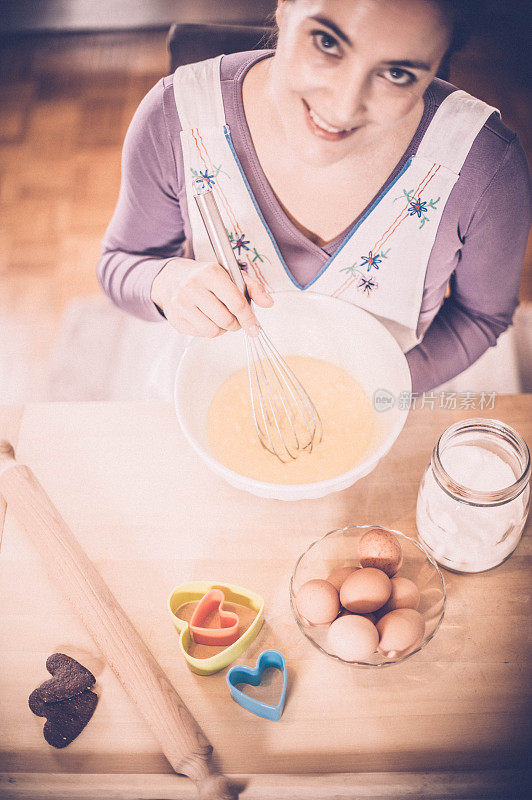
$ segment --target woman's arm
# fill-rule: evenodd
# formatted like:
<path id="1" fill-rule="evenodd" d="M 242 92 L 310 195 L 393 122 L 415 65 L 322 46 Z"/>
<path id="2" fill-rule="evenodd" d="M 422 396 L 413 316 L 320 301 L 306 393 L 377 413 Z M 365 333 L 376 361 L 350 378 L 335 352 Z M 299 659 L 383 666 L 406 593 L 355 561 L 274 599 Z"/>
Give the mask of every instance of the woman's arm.
<path id="1" fill-rule="evenodd" d="M 508 143 L 505 155 L 495 174 L 479 199 L 469 226 L 463 237 L 460 259 L 451 280 L 451 292 L 426 332 L 422 342 L 406 354 L 411 372 L 414 393 L 428 391 L 462 372 L 482 355 L 511 323 L 518 301 L 519 286 L 523 260 L 530 223 L 532 207 L 530 177 L 525 155 L 517 137 Z"/>
<path id="2" fill-rule="evenodd" d="M 102 253 L 98 265 L 98 277 L 104 291 L 114 303 L 128 312 L 147 320 L 162 320 L 150 294 L 153 280 L 170 259 L 182 255 L 184 240 L 184 224 L 177 196 L 177 171 L 163 107 L 163 80 L 150 90 L 137 109 L 127 132 L 122 153 L 122 178 L 117 206 L 104 236 Z"/>
<path id="3" fill-rule="evenodd" d="M 103 242 L 103 252 L 98 265 L 98 276 L 103 289 L 117 306 L 146 320 L 162 320 L 164 315 L 173 327 L 183 334 L 211 337 L 243 327 L 252 335 L 257 334 L 257 322 L 251 307 L 223 268 L 215 262 L 200 262 L 184 257 L 185 221 L 179 198 L 184 196 L 182 160 L 179 169 L 175 161 L 183 156 L 172 147 L 172 138 L 178 141 L 180 127 L 175 108 L 165 108 L 164 78 L 144 98 L 134 116 L 125 138 L 122 159 L 122 180 L 117 206 Z M 273 301 L 255 279 L 245 277 L 249 295 L 259 306 L 270 307 Z M 165 111 L 171 119 L 172 134 L 171 138 Z"/>

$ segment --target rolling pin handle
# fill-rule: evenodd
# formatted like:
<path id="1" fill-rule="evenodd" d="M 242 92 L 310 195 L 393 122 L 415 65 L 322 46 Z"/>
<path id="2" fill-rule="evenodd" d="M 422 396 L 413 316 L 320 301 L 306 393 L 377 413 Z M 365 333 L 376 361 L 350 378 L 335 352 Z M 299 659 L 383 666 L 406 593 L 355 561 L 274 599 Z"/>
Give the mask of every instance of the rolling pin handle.
<path id="1" fill-rule="evenodd" d="M 185 774 L 195 783 L 199 800 L 238 800 L 239 791 L 228 780 L 225 775 L 219 772 L 211 760 L 206 757 L 211 755 L 213 750 L 212 746 L 208 745 L 208 751 L 198 758 L 197 754 L 192 754 L 174 768 L 178 773 Z"/>
<path id="2" fill-rule="evenodd" d="M 238 794 L 236 790 L 232 788 L 228 780 L 224 775 L 218 774 L 211 774 L 206 778 L 197 782 L 196 785 L 199 800 L 237 800 Z"/>

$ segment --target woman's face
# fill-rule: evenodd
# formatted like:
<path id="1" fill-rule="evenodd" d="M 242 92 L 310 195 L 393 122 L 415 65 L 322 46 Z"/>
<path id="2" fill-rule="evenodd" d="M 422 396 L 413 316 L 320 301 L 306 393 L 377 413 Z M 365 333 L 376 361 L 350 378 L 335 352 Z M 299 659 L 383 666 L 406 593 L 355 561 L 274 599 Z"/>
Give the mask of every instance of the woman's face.
<path id="1" fill-rule="evenodd" d="M 437 5 L 429 0 L 280 0 L 277 11 L 279 34 L 276 53 L 270 64 L 269 88 L 287 140 L 301 159 L 317 166 L 325 166 L 339 161 L 374 141 L 393 134 L 400 124 L 419 112 L 423 93 L 433 78 L 448 46 L 450 33 Z"/>

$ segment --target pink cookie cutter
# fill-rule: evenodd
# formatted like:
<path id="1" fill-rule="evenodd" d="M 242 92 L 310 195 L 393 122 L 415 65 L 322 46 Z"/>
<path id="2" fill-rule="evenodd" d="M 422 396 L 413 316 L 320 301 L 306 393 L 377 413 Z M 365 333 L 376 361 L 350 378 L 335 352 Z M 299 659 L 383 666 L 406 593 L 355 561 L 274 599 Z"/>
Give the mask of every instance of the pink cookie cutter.
<path id="1" fill-rule="evenodd" d="M 226 646 L 231 645 L 239 638 L 239 618 L 236 613 L 223 610 L 223 605 L 225 601 L 225 594 L 219 589 L 211 589 L 200 600 L 193 613 L 189 623 L 190 631 L 196 644 Z M 220 620 L 220 628 L 214 628 L 202 627 L 208 615 L 218 609 Z"/>

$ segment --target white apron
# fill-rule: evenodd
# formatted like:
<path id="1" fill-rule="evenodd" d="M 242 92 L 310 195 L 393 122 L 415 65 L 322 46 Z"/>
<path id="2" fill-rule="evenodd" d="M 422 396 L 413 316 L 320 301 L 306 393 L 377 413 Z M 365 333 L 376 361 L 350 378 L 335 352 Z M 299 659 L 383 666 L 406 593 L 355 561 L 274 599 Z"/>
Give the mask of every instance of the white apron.
<path id="1" fill-rule="evenodd" d="M 253 275 L 270 291 L 312 291 L 349 301 L 374 315 L 387 327 L 405 353 L 419 343 L 418 325 L 427 265 L 444 208 L 473 142 L 488 118 L 496 109 L 460 90 L 449 95 L 438 108 L 414 156 L 410 158 L 394 181 L 385 189 L 313 280 L 302 287 L 290 273 L 252 193 L 235 151 L 225 116 L 221 90 L 220 57 L 177 68 L 173 82 L 176 104 L 182 126 L 181 138 L 194 259 L 208 261 L 216 260 L 193 196 L 193 181 L 199 177 L 213 190 L 241 268 Z M 177 352 L 174 347 L 173 369 L 175 373 Z M 156 380 L 163 379 L 159 365 Z M 181 339 L 176 349 L 183 351 Z"/>

